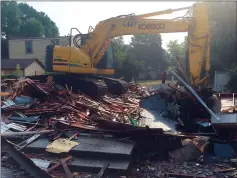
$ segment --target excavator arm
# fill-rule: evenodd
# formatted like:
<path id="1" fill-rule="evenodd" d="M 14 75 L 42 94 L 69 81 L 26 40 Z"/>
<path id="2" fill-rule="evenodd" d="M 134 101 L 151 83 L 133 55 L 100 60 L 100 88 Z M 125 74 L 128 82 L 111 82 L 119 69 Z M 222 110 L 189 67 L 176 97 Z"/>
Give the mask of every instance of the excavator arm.
<path id="1" fill-rule="evenodd" d="M 157 19 L 147 18 L 154 16 L 171 13 L 175 11 L 187 9 L 187 8 L 172 9 L 140 15 L 130 15 L 114 17 L 100 22 L 96 25 L 94 30 L 88 33 L 86 38 L 79 48 L 66 47 L 62 48 L 62 47 L 55 48 L 54 62 L 54 71 L 61 71 L 65 72 L 65 70 L 72 73 L 91 73 L 98 74 L 113 73 L 113 70 L 109 69 L 102 69 L 98 70 L 97 66 L 110 45 L 112 38 L 124 35 L 147 34 L 167 33 L 184 32 L 188 32 L 188 61 L 187 72 L 192 84 L 196 86 L 204 82 L 208 75 L 210 59 L 210 37 L 207 5 L 204 3 L 197 3 L 192 6 L 193 10 L 193 17 L 189 18 L 178 18 L 170 20 L 164 19 Z M 65 56 L 64 63 L 69 63 L 68 68 L 66 69 L 56 64 L 55 60 L 57 56 L 61 59 L 64 54 L 69 54 Z"/>
<path id="2" fill-rule="evenodd" d="M 198 85 L 203 82 L 206 78 L 210 67 L 210 37 L 207 5 L 203 3 L 197 3 L 193 5 L 193 17 L 189 18 L 180 18 L 169 20 L 164 19 L 160 20 L 154 19 L 147 19 L 149 17 L 171 13 L 173 12 L 190 8 L 190 7 L 176 9 L 172 10 L 172 9 L 140 15 L 137 16 L 133 15 L 121 16 L 108 19 L 101 22 L 96 26 L 94 31 L 90 34 L 91 38 L 88 41 L 88 43 L 91 47 L 92 54 L 91 55 L 93 65 L 96 66 L 99 62 L 104 53 L 107 49 L 110 44 L 110 40 L 115 37 L 124 35 L 147 34 L 167 33 L 184 32 L 188 32 L 188 73 L 191 81 L 194 85 Z M 86 43 L 82 48 L 83 50 L 88 51 Z"/>

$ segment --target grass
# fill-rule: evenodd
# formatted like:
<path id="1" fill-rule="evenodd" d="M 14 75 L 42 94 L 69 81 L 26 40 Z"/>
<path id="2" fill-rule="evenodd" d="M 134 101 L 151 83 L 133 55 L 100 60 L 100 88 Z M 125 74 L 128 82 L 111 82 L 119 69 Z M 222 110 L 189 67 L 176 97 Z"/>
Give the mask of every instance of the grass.
<path id="1" fill-rule="evenodd" d="M 160 84 L 161 84 L 162 81 L 160 80 L 146 80 L 142 81 L 137 81 L 135 82 L 141 85 L 148 86 L 150 86 Z"/>

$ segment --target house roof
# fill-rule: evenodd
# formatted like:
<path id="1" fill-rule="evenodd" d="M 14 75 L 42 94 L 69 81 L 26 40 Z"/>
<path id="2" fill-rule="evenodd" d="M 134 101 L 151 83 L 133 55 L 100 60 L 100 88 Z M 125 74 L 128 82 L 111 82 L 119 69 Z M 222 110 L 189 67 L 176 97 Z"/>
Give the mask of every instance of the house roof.
<path id="1" fill-rule="evenodd" d="M 43 69 L 44 67 L 43 65 L 39 60 L 35 59 L 1 59 L 1 69 L 6 70 L 16 69 L 17 65 L 19 64 L 21 69 L 25 69 L 26 68 L 34 62 L 37 62 Z"/>

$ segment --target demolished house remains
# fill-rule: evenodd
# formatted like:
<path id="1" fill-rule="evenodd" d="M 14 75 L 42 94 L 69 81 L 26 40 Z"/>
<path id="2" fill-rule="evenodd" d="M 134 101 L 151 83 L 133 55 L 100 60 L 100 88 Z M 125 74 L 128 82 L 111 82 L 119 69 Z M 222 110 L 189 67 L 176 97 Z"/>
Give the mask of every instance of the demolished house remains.
<path id="1" fill-rule="evenodd" d="M 231 177 L 237 176 L 236 163 L 236 126 L 235 101 L 234 94 L 229 97 L 219 93 L 214 96 L 221 99 L 223 108 L 219 114 L 210 109 L 194 90 L 174 72 L 173 73 L 184 86 L 171 83 L 164 83 L 159 85 L 158 89 L 152 89 L 132 83 L 127 92 L 120 96 L 109 94 L 93 97 L 79 91 L 75 92 L 70 87 L 57 84 L 53 81 L 43 82 L 30 78 L 8 79 L 3 80 L 1 86 L 1 120 L 2 154 L 8 154 L 30 175 L 36 177 L 101 177 L 105 176 L 132 177 Z M 225 103 L 232 102 L 232 107 Z M 3 164 L 8 162 L 2 158 Z"/>

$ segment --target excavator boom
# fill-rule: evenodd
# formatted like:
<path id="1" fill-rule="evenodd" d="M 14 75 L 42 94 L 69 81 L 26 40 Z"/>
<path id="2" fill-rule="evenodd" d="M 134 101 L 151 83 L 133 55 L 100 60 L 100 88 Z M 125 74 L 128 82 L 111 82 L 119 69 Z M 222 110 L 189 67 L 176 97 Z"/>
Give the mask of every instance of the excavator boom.
<path id="1" fill-rule="evenodd" d="M 185 7 L 174 9 L 169 9 L 162 11 L 155 12 L 143 14 L 141 15 L 137 15 L 136 17 L 137 19 L 142 18 L 152 17 L 166 14 L 170 14 L 174 12 L 179 11 L 190 9 L 193 7 L 191 6 L 187 6 L 189 7 Z"/>

